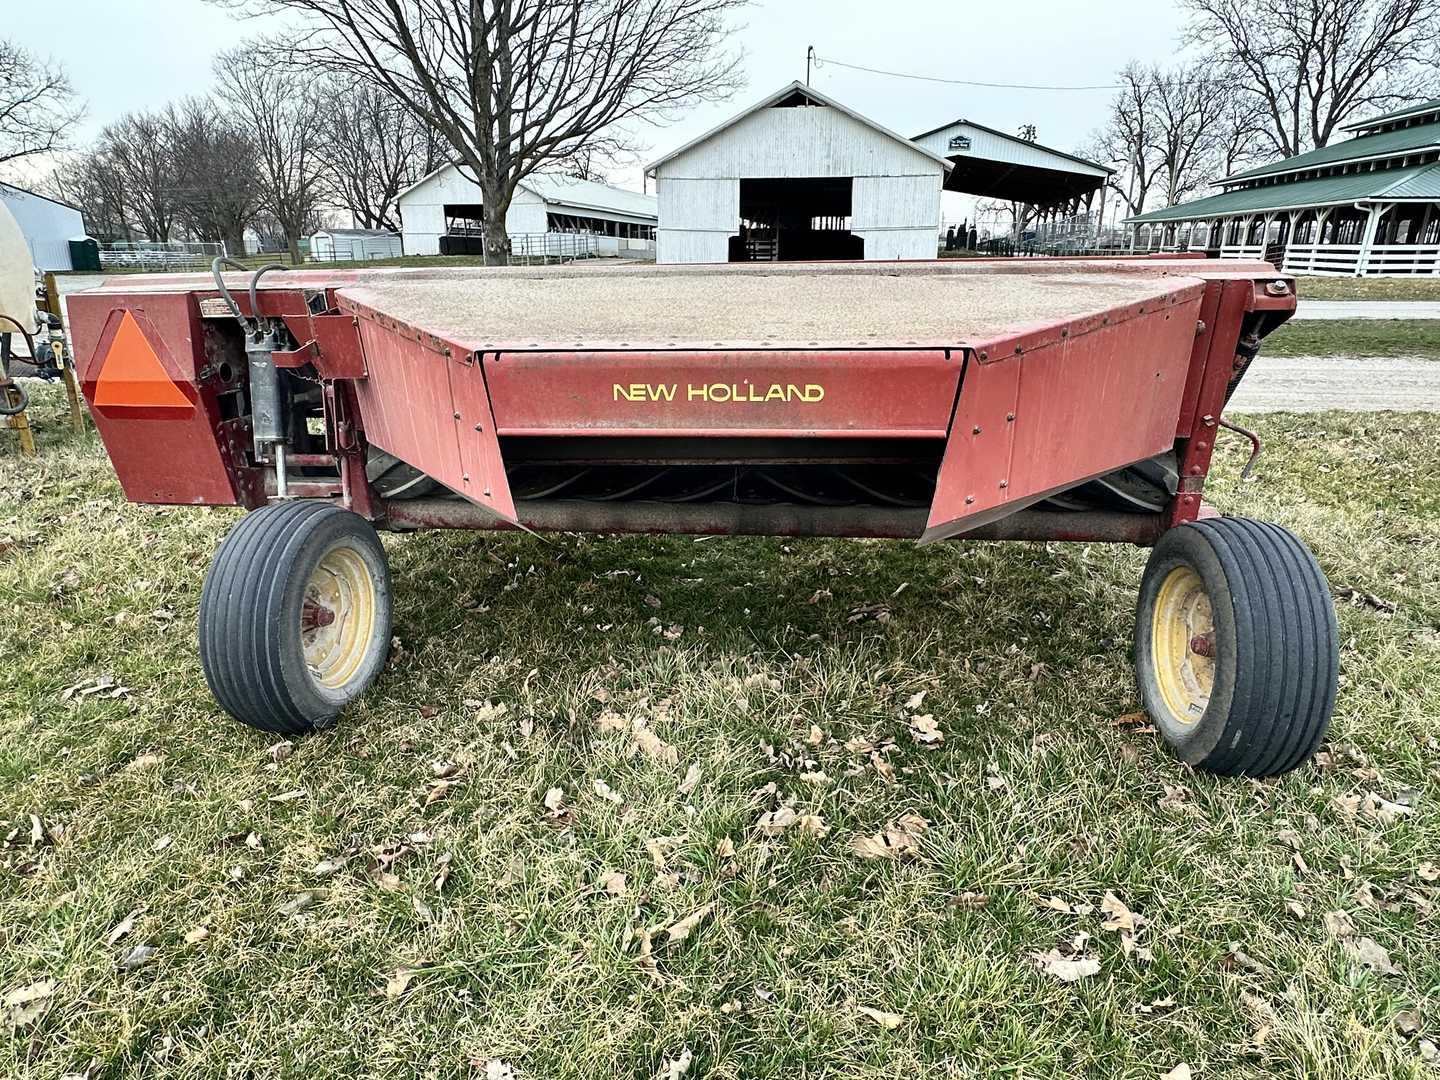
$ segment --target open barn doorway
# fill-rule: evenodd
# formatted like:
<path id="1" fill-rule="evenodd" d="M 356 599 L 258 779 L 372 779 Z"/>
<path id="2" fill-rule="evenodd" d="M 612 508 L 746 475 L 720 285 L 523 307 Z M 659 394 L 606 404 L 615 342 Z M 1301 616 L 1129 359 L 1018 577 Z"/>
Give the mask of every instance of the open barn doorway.
<path id="1" fill-rule="evenodd" d="M 729 262 L 760 261 L 839 260 L 864 259 L 864 240 L 850 232 L 853 191 L 853 177 L 815 177 L 811 178 L 757 178 L 740 180 L 739 234 L 729 237 Z"/>

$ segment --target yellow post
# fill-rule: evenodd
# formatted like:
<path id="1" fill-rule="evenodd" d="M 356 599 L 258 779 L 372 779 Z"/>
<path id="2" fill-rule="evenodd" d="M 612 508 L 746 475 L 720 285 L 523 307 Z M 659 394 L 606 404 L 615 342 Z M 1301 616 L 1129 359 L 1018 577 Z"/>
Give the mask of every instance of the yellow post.
<path id="1" fill-rule="evenodd" d="M 78 434 L 85 431 L 84 411 L 81 406 L 77 378 L 71 356 L 68 349 L 68 341 L 63 328 L 59 338 L 52 337 L 51 342 L 56 364 L 61 373 L 61 377 L 66 389 L 72 427 Z M 42 307 L 56 317 L 63 320 L 64 316 L 56 275 L 48 271 L 44 276 L 45 301 Z"/>
<path id="2" fill-rule="evenodd" d="M 26 457 L 36 457 L 36 446 L 26 412 L 21 411 L 14 415 L 6 417 L 7 426 L 18 432 L 21 454 Z M 21 391 L 12 385 L 8 385 L 4 388 L 7 404 L 12 407 L 18 406 L 23 400 Z"/>

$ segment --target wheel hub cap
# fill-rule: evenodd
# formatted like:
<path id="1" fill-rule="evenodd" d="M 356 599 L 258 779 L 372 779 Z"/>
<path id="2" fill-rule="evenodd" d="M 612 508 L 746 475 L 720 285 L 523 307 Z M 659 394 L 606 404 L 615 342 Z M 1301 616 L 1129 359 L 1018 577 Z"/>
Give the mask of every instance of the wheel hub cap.
<path id="1" fill-rule="evenodd" d="M 339 689 L 352 679 L 362 664 L 374 634 L 376 614 L 375 584 L 368 566 L 358 552 L 348 547 L 336 547 L 323 557 L 307 583 L 300 619 L 301 636 L 306 664 L 316 682 L 329 689 Z"/>
<path id="2" fill-rule="evenodd" d="M 1156 680 L 1163 700 L 1173 720 L 1188 726 L 1198 721 L 1206 711 L 1213 690 L 1215 669 L 1215 641 L 1213 615 L 1210 600 L 1199 575 L 1188 567 L 1177 567 L 1164 578 L 1157 595 L 1152 632 L 1152 651 Z"/>

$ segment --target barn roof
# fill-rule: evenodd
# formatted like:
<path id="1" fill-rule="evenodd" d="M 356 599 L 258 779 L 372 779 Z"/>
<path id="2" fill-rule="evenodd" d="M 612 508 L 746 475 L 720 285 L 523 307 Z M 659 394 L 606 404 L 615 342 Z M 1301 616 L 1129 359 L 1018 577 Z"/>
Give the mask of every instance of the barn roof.
<path id="1" fill-rule="evenodd" d="M 1331 143 L 1326 146 L 1225 177 L 1217 183 L 1226 186 L 1257 178 L 1295 173 L 1357 161 L 1373 161 L 1440 148 L 1440 114 L 1435 120 Z"/>
<path id="2" fill-rule="evenodd" d="M 1114 171 L 1105 165 L 962 118 L 915 135 L 914 142 L 947 153 L 954 167 L 945 180 L 945 190 L 976 196 L 1054 207 L 1093 194 Z"/>
<path id="3" fill-rule="evenodd" d="M 1368 201 L 1429 200 L 1440 198 L 1440 162 L 1405 168 L 1346 174 L 1256 187 L 1238 188 L 1204 198 L 1124 219 L 1126 224 L 1152 224 L 1174 221 L 1190 221 L 1245 214 L 1257 214 L 1324 206 L 1345 205 Z"/>
<path id="4" fill-rule="evenodd" d="M 529 191 L 551 205 L 570 207 L 579 210 L 596 210 L 635 217 L 658 218 L 658 205 L 656 197 L 591 180 L 585 180 L 553 173 L 534 173 L 522 180 L 518 186 Z M 399 193 L 397 200 L 402 199 L 435 177 L 449 170 L 459 170 L 459 164 L 451 162 L 436 168 Z"/>
<path id="5" fill-rule="evenodd" d="M 23 195 L 31 197 L 83 213 L 82 208 L 60 199 L 38 193 L 33 191 L 5 181 L 0 181 L 0 186 Z"/>
<path id="6" fill-rule="evenodd" d="M 751 115 L 796 95 L 809 99 L 816 104 L 831 107 L 887 138 L 936 161 L 948 171 L 953 165 L 947 158 L 923 147 L 847 107 L 817 90 L 797 80 L 782 87 L 729 119 L 646 166 L 645 173 L 651 176 L 661 166 L 709 140 Z"/>

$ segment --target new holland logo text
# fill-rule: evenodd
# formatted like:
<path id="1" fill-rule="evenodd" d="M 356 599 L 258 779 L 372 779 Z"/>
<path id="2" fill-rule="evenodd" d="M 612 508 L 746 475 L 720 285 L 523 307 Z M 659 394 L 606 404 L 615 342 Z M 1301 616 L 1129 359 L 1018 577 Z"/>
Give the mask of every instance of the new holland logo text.
<path id="1" fill-rule="evenodd" d="M 817 403 L 823 400 L 826 388 L 818 384 L 771 384 L 767 386 L 746 382 L 738 384 L 717 383 L 709 384 L 686 384 L 683 388 L 678 384 L 651 384 L 645 383 L 613 384 L 613 400 L 636 402 L 673 402 L 677 400 L 735 404 L 777 402 Z"/>

